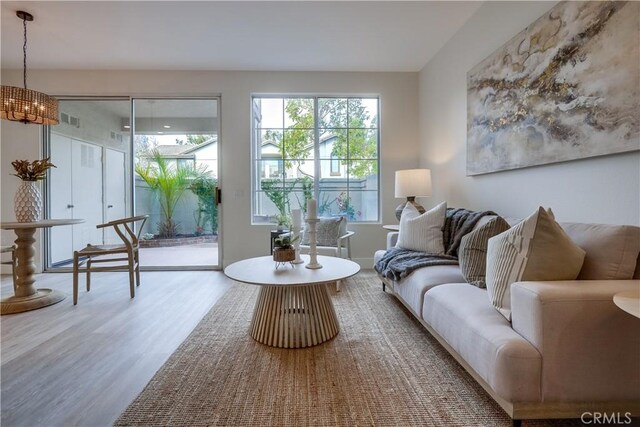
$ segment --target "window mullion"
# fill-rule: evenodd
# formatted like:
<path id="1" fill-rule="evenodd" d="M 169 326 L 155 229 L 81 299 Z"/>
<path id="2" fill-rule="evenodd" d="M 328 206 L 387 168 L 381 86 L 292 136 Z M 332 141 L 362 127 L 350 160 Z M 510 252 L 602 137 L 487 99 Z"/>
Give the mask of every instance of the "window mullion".
<path id="1" fill-rule="evenodd" d="M 283 200 L 285 200 L 286 188 L 286 133 L 287 135 L 286 128 L 285 118 L 286 112 L 286 106 L 288 98 L 283 98 L 282 107 L 282 122 L 281 157 L 280 168 L 281 166 L 281 171 L 280 175 Z M 285 211 L 287 207 L 285 202 Z"/>
<path id="2" fill-rule="evenodd" d="M 319 180 L 321 172 L 320 156 L 319 137 L 319 127 L 318 98 L 317 96 L 313 98 L 314 100 L 314 198 L 319 201 Z"/>
<path id="3" fill-rule="evenodd" d="M 349 201 L 350 199 L 350 187 L 351 177 L 350 168 L 351 164 L 350 155 L 350 107 L 349 109 L 350 102 L 350 98 L 347 98 L 347 106 L 346 110 L 347 114 L 346 121 L 347 119 L 346 126 L 346 158 L 347 166 L 346 164 L 347 184 L 347 191 L 346 200 Z"/>

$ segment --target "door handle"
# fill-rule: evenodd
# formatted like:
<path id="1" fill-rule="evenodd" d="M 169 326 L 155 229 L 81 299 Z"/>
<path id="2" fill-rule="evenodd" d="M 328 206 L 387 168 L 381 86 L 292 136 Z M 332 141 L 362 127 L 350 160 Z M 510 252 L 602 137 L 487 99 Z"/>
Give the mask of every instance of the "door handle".
<path id="1" fill-rule="evenodd" d="M 113 205 L 107 205 L 107 208 L 113 208 Z"/>
<path id="2" fill-rule="evenodd" d="M 216 206 L 220 204 L 221 202 L 222 194 L 221 189 L 220 187 L 216 187 L 215 190 L 215 204 Z"/>
<path id="3" fill-rule="evenodd" d="M 68 204 L 67 207 L 69 209 L 74 208 L 74 205 L 72 204 Z"/>

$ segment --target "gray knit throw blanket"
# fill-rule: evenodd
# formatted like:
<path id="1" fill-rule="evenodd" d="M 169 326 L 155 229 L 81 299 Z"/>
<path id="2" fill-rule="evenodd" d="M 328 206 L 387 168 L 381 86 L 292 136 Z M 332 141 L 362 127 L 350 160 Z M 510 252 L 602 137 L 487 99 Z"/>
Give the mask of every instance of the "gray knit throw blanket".
<path id="1" fill-rule="evenodd" d="M 403 279 L 416 270 L 423 267 L 438 265 L 458 265 L 458 250 L 462 237 L 471 231 L 482 217 L 486 215 L 497 215 L 491 211 L 476 212 L 461 208 L 448 208 L 446 214 L 443 230 L 443 238 L 445 254 L 439 255 L 425 253 L 394 247 L 389 249 L 385 254 L 374 266 L 375 270 L 384 277 L 396 281 Z"/>

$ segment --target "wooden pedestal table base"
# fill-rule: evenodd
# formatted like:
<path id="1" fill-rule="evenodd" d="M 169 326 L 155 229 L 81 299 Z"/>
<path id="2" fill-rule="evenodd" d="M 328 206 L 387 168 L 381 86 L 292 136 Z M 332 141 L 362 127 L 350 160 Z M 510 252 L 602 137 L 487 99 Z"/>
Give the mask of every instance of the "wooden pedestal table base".
<path id="1" fill-rule="evenodd" d="M 260 343 L 274 347 L 287 348 L 301 348 L 314 346 L 327 341 L 336 336 L 339 331 L 339 325 L 333 305 L 328 294 L 325 283 L 313 285 L 301 286 L 265 286 L 260 289 L 251 324 L 251 336 Z"/>
<path id="2" fill-rule="evenodd" d="M 47 289 L 36 289 L 34 285 L 35 281 L 35 267 L 34 260 L 35 250 L 34 246 L 35 240 L 34 236 L 37 228 L 43 228 L 81 223 L 85 221 L 80 219 L 63 219 L 57 220 L 53 219 L 27 223 L 9 222 L 0 224 L 1 229 L 13 229 L 17 236 L 15 242 L 17 246 L 16 253 L 17 260 L 16 275 L 16 288 L 15 295 L 7 298 L 3 298 L 0 302 L 0 315 L 13 314 L 41 308 L 54 304 L 63 300 L 66 296 L 58 291 Z"/>
<path id="3" fill-rule="evenodd" d="M 308 269 L 302 264 L 293 264 L 284 268 L 276 269 L 270 256 L 247 259 L 231 264 L 225 270 L 225 274 L 232 279 L 241 282 L 261 286 L 255 306 L 249 333 L 253 339 L 268 346 L 293 349 L 314 346 L 330 340 L 339 333 L 339 322 L 325 284 L 350 277 L 358 273 L 360 266 L 352 261 L 334 257 L 318 256 L 319 261 L 324 267 L 320 269 Z M 305 263 L 310 262 L 307 255 L 301 257 Z"/>

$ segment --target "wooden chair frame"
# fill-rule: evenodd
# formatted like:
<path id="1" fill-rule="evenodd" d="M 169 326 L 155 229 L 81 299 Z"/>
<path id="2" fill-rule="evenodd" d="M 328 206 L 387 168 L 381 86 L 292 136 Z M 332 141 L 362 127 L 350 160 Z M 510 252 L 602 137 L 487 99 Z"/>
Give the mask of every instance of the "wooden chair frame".
<path id="1" fill-rule="evenodd" d="M 139 255 L 139 236 L 149 215 L 141 215 L 112 221 L 97 225 L 97 229 L 112 227 L 122 241 L 122 245 L 102 245 L 96 246 L 89 244 L 80 251 L 74 251 L 73 266 L 73 304 L 76 305 L 78 300 L 78 277 L 80 272 L 86 272 L 86 291 L 90 292 L 91 272 L 122 271 L 129 271 L 130 292 L 131 298 L 135 298 L 135 286 L 140 286 Z M 109 263 L 117 263 L 127 260 L 126 264 L 122 263 L 117 265 L 101 266 L 94 266 L 94 264 Z M 122 257 L 113 257 L 99 258 L 115 254 L 126 254 Z M 139 222 L 137 233 L 134 231 L 134 225 Z"/>
<path id="2" fill-rule="evenodd" d="M 17 266 L 17 260 L 16 251 L 17 247 L 15 244 L 11 246 L 2 247 L 0 253 L 6 253 L 11 252 L 11 261 L 6 262 L 2 262 L 1 264 L 8 265 L 12 265 L 12 275 L 14 295 L 16 290 L 17 276 L 16 270 Z"/>

